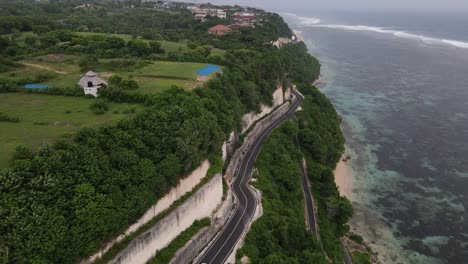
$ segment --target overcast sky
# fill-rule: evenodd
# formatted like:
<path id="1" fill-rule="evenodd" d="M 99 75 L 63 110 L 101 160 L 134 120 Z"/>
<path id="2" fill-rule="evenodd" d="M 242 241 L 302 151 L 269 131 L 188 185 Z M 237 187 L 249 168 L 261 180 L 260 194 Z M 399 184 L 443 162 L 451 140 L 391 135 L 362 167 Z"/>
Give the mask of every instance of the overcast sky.
<path id="1" fill-rule="evenodd" d="M 195 2 L 200 3 L 209 2 L 219 4 L 223 3 L 228 4 L 236 4 L 262 7 L 268 9 L 275 9 L 288 7 L 292 9 L 301 7 L 316 8 L 425 8 L 423 9 L 433 8 L 468 9 L 468 0 L 185 0 L 188 2 Z"/>

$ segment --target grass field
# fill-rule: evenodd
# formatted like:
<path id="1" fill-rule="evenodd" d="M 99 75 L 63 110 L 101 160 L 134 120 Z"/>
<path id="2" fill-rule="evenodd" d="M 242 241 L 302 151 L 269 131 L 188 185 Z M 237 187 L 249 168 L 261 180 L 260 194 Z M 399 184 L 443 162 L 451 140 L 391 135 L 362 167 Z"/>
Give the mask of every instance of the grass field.
<path id="1" fill-rule="evenodd" d="M 96 100 L 76 97 L 53 96 L 32 94 L 12 93 L 7 94 L 0 94 L 0 111 L 9 115 L 20 119 L 19 123 L 0 122 L 0 144 L 1 148 L 0 155 L 0 168 L 7 167 L 16 146 L 21 144 L 30 148 L 35 149 L 45 144 L 52 143 L 57 139 L 70 137 L 74 133 L 85 127 L 93 127 L 111 123 L 121 119 L 131 117 L 134 113 L 124 114 L 123 112 L 128 111 L 134 107 L 137 113 L 143 109 L 143 105 L 129 104 L 110 104 L 110 110 L 102 115 L 97 115 L 91 112 L 88 106 Z"/>
<path id="2" fill-rule="evenodd" d="M 147 77 L 137 76 L 132 78 L 137 81 L 139 85 L 139 88 L 133 92 L 139 93 L 152 94 L 158 93 L 164 91 L 168 89 L 174 85 L 181 87 L 187 90 L 192 90 L 203 83 L 195 81 L 189 80 L 183 80 L 169 79 L 161 78 Z"/>
<path id="3" fill-rule="evenodd" d="M 202 63 L 171 62 L 163 61 L 147 61 L 148 65 L 135 70 L 121 69 L 116 68 L 112 72 L 112 68 L 106 65 L 111 61 L 117 59 L 100 59 L 96 70 L 105 80 L 114 74 L 118 74 L 126 78 L 132 78 L 136 80 L 140 88 L 134 92 L 145 93 L 157 93 L 167 89 L 174 85 L 190 90 L 204 83 L 196 81 L 197 75 L 195 71 L 207 65 Z M 11 71 L 0 73 L 0 78 L 4 78 L 16 81 L 24 79 L 33 79 L 40 75 L 47 74 L 52 78 L 39 83 L 49 85 L 60 88 L 74 87 L 83 74 L 77 64 L 79 57 L 71 55 L 54 54 L 50 54 L 31 58 L 21 61 L 25 66 Z M 140 61 L 137 59 L 130 59 L 135 60 Z"/>
<path id="4" fill-rule="evenodd" d="M 202 68 L 207 65 L 203 63 L 196 63 L 176 62 L 162 61 L 158 61 L 132 72 L 132 74 L 137 75 L 146 75 L 165 76 L 177 78 L 195 79 L 197 77 L 196 70 Z"/>

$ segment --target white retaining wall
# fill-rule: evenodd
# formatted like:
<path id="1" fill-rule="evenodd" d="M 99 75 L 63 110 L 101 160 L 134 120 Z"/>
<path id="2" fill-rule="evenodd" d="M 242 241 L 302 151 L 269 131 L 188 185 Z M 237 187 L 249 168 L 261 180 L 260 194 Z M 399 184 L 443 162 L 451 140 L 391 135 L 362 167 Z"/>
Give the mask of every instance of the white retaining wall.
<path id="1" fill-rule="evenodd" d="M 223 191 L 221 174 L 217 174 L 207 183 L 203 186 L 185 202 L 158 222 L 150 229 L 136 238 L 109 263 L 114 264 L 141 264 L 145 263 L 157 254 L 157 252 L 165 247 L 182 232 L 191 226 L 195 221 L 206 217 L 210 217 L 222 201 Z"/>
<path id="2" fill-rule="evenodd" d="M 82 261 L 81 264 L 86 264 L 94 262 L 97 259 L 101 257 L 115 244 L 123 240 L 127 236 L 135 231 L 142 226 L 150 221 L 159 214 L 163 211 L 169 208 L 173 203 L 179 199 L 185 194 L 191 191 L 194 187 L 200 183 L 202 179 L 206 177 L 210 164 L 208 160 L 204 160 L 202 164 L 186 177 L 179 181 L 178 185 L 174 187 L 162 198 L 157 201 L 137 222 L 132 225 L 121 235 L 112 240 L 105 245 L 97 252 L 93 255 Z"/>
<path id="3" fill-rule="evenodd" d="M 285 100 L 284 95 L 283 88 L 281 84 L 278 84 L 276 89 L 273 94 L 273 103 L 271 107 L 263 105 L 260 105 L 261 109 L 260 113 L 251 112 L 246 114 L 243 116 L 241 121 L 242 129 L 241 133 L 243 133 L 247 131 L 251 126 L 253 124 L 260 119 L 267 115 L 275 108 L 280 105 L 284 103 Z"/>

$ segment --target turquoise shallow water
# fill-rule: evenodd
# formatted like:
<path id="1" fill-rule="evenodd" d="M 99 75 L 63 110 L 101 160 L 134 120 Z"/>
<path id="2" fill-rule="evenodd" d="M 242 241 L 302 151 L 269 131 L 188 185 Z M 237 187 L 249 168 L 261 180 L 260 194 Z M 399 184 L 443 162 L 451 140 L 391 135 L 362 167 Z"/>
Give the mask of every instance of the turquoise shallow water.
<path id="1" fill-rule="evenodd" d="M 364 30 L 355 30 L 315 26 L 316 22 L 303 24 L 304 19 L 292 18 L 287 20 L 294 28 L 301 30 L 312 54 L 319 58 L 323 66 L 323 82 L 318 86 L 332 101 L 340 114 L 344 117 L 343 128 L 347 141 L 348 151 L 353 155 L 350 165 L 354 174 L 352 201 L 356 212 L 351 225 L 366 238 L 377 252 L 382 263 L 468 263 L 468 225 L 467 219 L 468 193 L 468 49 L 438 42 L 429 42 L 414 38 L 403 38 L 393 34 Z M 451 37 L 456 39 L 456 34 L 451 31 Z"/>

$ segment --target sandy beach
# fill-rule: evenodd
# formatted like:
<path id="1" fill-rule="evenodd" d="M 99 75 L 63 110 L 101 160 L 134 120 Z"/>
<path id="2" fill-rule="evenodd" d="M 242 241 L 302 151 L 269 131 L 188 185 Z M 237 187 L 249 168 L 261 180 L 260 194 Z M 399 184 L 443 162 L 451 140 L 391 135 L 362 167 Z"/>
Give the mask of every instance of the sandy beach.
<path id="1" fill-rule="evenodd" d="M 346 162 L 341 159 L 340 160 L 337 164 L 336 168 L 334 172 L 335 182 L 339 190 L 340 194 L 349 198 L 351 197 L 352 185 L 352 175 L 351 170 Z"/>

